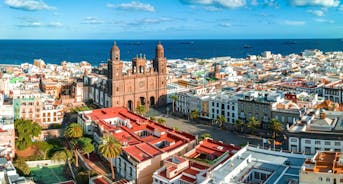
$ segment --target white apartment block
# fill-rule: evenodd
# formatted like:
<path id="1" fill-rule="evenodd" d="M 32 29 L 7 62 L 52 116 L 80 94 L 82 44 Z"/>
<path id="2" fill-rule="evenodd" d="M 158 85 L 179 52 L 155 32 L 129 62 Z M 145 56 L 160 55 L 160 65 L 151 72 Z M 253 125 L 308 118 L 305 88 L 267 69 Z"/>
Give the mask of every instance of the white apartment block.
<path id="1" fill-rule="evenodd" d="M 204 118 L 215 120 L 218 116 L 223 115 L 226 119 L 228 124 L 229 123 L 234 123 L 234 121 L 238 119 L 238 102 L 234 95 L 232 95 L 220 93 L 209 97 L 208 100 L 208 117 L 204 116 Z"/>
<path id="2" fill-rule="evenodd" d="M 293 152 L 301 152 L 307 154 L 316 154 L 316 152 L 321 151 L 330 151 L 341 152 L 343 149 L 343 140 L 339 140 L 319 139 L 311 138 L 293 137 L 289 137 L 288 141 L 289 146 L 288 149 Z"/>

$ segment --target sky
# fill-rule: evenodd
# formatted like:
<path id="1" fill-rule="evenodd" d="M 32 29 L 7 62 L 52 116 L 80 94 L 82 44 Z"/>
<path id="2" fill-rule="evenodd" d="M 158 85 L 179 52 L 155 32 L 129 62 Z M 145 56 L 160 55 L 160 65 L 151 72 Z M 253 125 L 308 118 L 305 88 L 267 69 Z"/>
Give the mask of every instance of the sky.
<path id="1" fill-rule="evenodd" d="M 132 0 L 12 0 L 0 0 L 0 39 L 272 39 L 279 38 L 283 39 L 292 38 L 343 38 L 343 1 L 339 0 Z"/>

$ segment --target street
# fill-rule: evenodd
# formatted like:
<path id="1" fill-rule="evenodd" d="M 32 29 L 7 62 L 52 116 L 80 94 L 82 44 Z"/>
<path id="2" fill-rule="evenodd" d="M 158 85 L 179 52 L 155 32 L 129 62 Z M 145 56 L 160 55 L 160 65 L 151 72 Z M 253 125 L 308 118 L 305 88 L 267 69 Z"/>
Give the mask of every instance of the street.
<path id="1" fill-rule="evenodd" d="M 203 133 L 207 133 L 211 134 L 212 138 L 213 138 L 218 141 L 222 141 L 227 144 L 231 144 L 240 145 L 246 144 L 248 142 L 255 145 L 262 144 L 262 138 L 255 136 L 251 135 L 241 134 L 237 132 L 226 130 L 224 130 L 214 126 L 210 126 L 203 124 L 196 123 L 197 121 L 195 120 L 191 122 L 188 122 L 190 121 L 174 116 L 170 116 L 172 115 L 167 116 L 158 111 L 154 110 L 149 110 L 149 114 L 156 116 L 156 119 L 161 118 L 165 119 L 166 121 L 166 125 L 169 127 L 174 128 L 178 128 L 179 131 L 183 131 L 194 135 L 198 135 L 200 137 Z"/>

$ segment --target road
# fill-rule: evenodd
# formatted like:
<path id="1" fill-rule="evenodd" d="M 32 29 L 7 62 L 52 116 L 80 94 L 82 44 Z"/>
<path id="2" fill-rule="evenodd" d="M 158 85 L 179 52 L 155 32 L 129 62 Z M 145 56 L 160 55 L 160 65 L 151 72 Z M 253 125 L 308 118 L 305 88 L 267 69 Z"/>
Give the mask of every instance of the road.
<path id="1" fill-rule="evenodd" d="M 255 136 L 251 135 L 241 134 L 237 132 L 226 130 L 216 127 L 198 123 L 196 123 L 196 119 L 194 122 L 190 122 L 187 120 L 178 117 L 172 116 L 167 116 L 157 111 L 152 111 L 148 112 L 152 115 L 156 116 L 156 118 L 160 118 L 160 117 L 166 120 L 166 126 L 174 128 L 178 128 L 178 130 L 186 132 L 194 135 L 198 135 L 199 137 L 204 133 L 209 133 L 215 140 L 222 141 L 225 143 L 229 144 L 242 145 L 247 143 L 256 145 L 260 144 L 261 146 L 262 142 L 262 138 Z"/>

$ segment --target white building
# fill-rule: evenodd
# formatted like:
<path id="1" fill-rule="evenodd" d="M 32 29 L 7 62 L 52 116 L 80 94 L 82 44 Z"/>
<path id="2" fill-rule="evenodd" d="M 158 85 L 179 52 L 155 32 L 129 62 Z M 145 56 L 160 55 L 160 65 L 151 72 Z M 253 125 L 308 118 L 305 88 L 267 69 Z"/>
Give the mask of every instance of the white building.
<path id="1" fill-rule="evenodd" d="M 288 128 L 288 132 L 286 133 L 288 138 L 288 150 L 295 152 L 301 152 L 307 154 L 314 154 L 318 151 L 331 151 L 341 152 L 343 149 L 343 123 L 343 112 L 334 112 L 330 111 L 316 110 L 315 112 L 311 111 L 306 115 L 301 118 L 297 123 Z"/>

